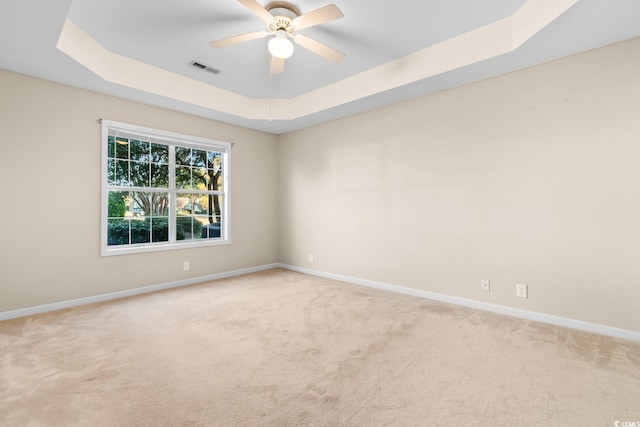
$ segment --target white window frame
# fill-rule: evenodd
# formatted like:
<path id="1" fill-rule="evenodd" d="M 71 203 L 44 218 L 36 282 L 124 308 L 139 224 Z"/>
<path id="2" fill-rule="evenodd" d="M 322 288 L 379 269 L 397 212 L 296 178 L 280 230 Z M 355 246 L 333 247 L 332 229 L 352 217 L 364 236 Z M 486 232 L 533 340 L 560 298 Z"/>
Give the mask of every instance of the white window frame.
<path id="1" fill-rule="evenodd" d="M 101 231 L 101 256 L 106 256 L 130 254 L 231 244 L 231 214 L 230 210 L 231 202 L 231 143 L 140 126 L 102 119 L 101 124 Z M 146 141 L 170 145 L 169 187 L 166 191 L 169 195 L 169 241 L 121 245 L 108 245 L 108 191 L 114 187 L 108 184 L 108 137 L 115 134 L 126 135 Z M 176 240 L 176 211 L 175 206 L 176 194 L 182 191 L 176 188 L 175 181 L 175 147 L 194 148 L 222 152 L 222 196 L 221 210 L 222 224 L 219 238 L 188 240 Z"/>

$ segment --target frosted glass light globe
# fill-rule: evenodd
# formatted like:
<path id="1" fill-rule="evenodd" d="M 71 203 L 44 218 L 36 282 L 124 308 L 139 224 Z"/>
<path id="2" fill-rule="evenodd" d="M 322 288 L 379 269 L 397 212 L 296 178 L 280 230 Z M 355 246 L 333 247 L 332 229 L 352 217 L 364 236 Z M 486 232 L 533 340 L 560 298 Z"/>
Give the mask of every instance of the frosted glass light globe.
<path id="1" fill-rule="evenodd" d="M 286 59 L 292 56 L 294 49 L 293 43 L 285 36 L 277 35 L 268 41 L 268 49 L 271 55 L 277 58 Z"/>

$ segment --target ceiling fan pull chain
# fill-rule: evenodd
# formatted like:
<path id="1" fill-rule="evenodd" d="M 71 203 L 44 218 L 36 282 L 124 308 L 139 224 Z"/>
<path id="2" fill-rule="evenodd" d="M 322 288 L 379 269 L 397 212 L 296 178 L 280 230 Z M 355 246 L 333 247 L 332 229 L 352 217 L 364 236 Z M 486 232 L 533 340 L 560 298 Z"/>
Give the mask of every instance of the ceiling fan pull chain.
<path id="1" fill-rule="evenodd" d="M 271 65 L 269 68 L 269 122 L 271 125 L 272 121 L 272 76 Z M 272 57 L 270 57 L 270 61 L 274 61 Z"/>

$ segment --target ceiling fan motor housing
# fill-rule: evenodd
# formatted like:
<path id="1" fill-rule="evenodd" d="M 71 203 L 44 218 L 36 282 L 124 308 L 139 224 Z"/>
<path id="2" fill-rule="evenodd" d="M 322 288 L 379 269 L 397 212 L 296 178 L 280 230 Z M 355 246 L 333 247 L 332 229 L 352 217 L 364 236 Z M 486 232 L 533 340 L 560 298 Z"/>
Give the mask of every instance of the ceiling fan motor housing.
<path id="1" fill-rule="evenodd" d="M 267 23 L 267 27 L 270 32 L 276 32 L 279 30 L 285 31 L 288 35 L 292 35 L 296 30 L 292 22 L 291 18 L 284 16 L 274 16 L 274 21 Z"/>

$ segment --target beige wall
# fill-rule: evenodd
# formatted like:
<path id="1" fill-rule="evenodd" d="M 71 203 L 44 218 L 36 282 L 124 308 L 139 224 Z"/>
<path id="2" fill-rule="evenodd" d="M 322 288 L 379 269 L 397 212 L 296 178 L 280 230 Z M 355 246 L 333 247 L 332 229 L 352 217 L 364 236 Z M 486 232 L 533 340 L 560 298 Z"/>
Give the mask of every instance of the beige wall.
<path id="1" fill-rule="evenodd" d="M 0 311 L 9 310 L 169 282 L 277 262 L 277 155 L 277 140 L 275 136 L 44 81 L 0 70 L 0 188 L 3 195 L 0 216 Z M 197 136 L 234 142 L 232 177 L 232 245 L 100 258 L 100 125 L 96 122 L 101 118 L 108 119 Z M 182 272 L 182 262 L 189 260 L 191 271 Z"/>
<path id="2" fill-rule="evenodd" d="M 627 329 L 640 332 L 640 267 L 640 119 L 640 38 L 587 53 L 278 137 L 7 72 L 0 70 L 0 187 L 4 195 L 0 215 L 0 312 L 202 276 L 277 262 Z M 233 149 L 233 245 L 113 257 L 99 257 L 100 162 L 99 117 L 237 143 Z M 529 285 L 529 299 L 515 298 L 515 282 Z M 491 293 L 479 291 L 480 278 L 491 278 Z M 182 261 L 191 261 L 191 271 L 182 272 Z"/>
<path id="3" fill-rule="evenodd" d="M 637 39 L 282 136 L 279 141 L 280 163 L 280 261 L 287 264 L 611 326 L 640 332 L 640 77 L 640 39 Z M 529 285 L 529 299 L 515 298 L 515 283 Z M 491 279 L 491 293 L 478 290 L 481 278 Z M 315 262 L 309 263 L 309 254 L 314 254 Z"/>

